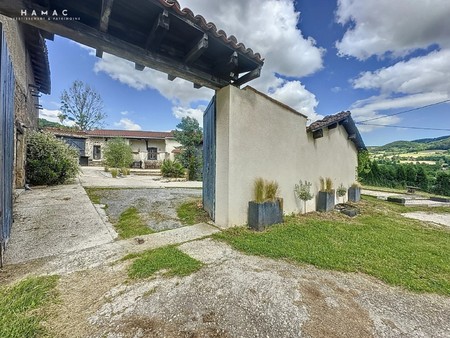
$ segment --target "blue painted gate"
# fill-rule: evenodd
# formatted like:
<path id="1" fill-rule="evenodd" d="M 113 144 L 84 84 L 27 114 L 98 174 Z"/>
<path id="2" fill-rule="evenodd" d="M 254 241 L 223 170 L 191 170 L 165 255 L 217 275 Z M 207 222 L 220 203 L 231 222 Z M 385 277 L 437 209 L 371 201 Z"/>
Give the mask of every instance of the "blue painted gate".
<path id="1" fill-rule="evenodd" d="M 5 39 L 5 36 L 1 24 L 0 25 L 1 34 L 0 49 L 0 267 L 3 262 L 3 252 L 8 241 L 10 235 L 13 218 L 12 212 L 13 202 L 13 172 L 14 150 L 14 74 Z"/>
<path id="2" fill-rule="evenodd" d="M 215 220 L 215 181 L 216 159 L 216 97 L 214 96 L 205 111 L 203 118 L 203 207 L 208 213 L 212 220 Z"/>

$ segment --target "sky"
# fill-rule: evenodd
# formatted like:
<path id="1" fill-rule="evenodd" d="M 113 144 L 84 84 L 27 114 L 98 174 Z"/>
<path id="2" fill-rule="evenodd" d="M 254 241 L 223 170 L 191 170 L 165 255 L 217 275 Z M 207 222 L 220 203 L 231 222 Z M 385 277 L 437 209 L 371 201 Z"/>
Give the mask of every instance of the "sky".
<path id="1" fill-rule="evenodd" d="M 397 140 L 409 140 L 450 135 L 450 102 L 439 103 L 450 99 L 450 2 L 446 0 L 304 0 L 300 1 L 284 0 L 178 0 L 182 7 L 187 7 L 236 38 L 254 51 L 260 53 L 265 60 L 261 76 L 248 84 L 308 116 L 309 123 L 340 111 L 350 110 L 354 120 L 383 126 L 357 125 L 367 146 L 380 145 Z M 55 35 L 54 41 L 47 41 L 51 71 L 52 93 L 41 97 L 42 109 L 39 116 L 57 122 L 61 92 L 69 87 L 74 80 L 80 80 L 92 86 L 102 96 L 106 115 L 105 128 L 116 129 L 166 131 L 173 130 L 184 116 L 193 116 L 202 124 L 203 111 L 214 94 L 212 90 L 206 88 L 194 89 L 192 84 L 179 78 L 168 82 L 166 74 L 147 68 L 143 71 L 135 71 L 133 63 L 105 53 L 102 58 L 96 58 L 94 50 Z M 395 126 L 413 127 L 408 129 Z"/>

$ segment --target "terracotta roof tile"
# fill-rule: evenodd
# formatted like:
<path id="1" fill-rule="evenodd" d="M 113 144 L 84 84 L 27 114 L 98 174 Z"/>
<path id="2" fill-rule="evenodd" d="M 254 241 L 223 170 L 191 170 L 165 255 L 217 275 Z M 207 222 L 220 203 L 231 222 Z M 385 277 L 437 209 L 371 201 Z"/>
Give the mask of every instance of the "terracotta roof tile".
<path id="1" fill-rule="evenodd" d="M 159 138 L 157 139 L 172 138 L 174 133 L 170 132 L 143 131 L 119 130 L 113 130 L 100 129 L 96 130 L 86 131 L 86 135 L 90 136 L 99 137 L 112 137 L 135 138 Z"/>
<path id="2" fill-rule="evenodd" d="M 243 43 L 238 43 L 236 37 L 232 35 L 228 36 L 223 30 L 218 30 L 214 23 L 206 21 L 204 17 L 200 15 L 196 15 L 188 8 L 181 8 L 180 4 L 175 0 L 158 0 L 165 8 L 170 8 L 177 13 L 177 14 L 187 18 L 191 21 L 199 25 L 202 29 L 206 30 L 216 37 L 216 38 L 220 38 L 223 42 L 231 47 L 235 50 L 239 51 L 262 65 L 264 62 L 264 60 L 259 53 L 254 53 L 252 49 L 248 48 L 247 49 Z"/>

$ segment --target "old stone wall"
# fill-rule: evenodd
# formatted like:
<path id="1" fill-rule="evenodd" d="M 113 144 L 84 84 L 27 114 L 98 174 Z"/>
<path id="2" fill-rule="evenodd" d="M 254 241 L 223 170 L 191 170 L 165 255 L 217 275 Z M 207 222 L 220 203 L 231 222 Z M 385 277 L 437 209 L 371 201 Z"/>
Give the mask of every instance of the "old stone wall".
<path id="1" fill-rule="evenodd" d="M 25 183 L 26 139 L 26 133 L 30 130 L 36 129 L 38 125 L 38 111 L 35 105 L 39 101 L 31 95 L 31 89 L 30 85 L 34 85 L 34 76 L 30 61 L 30 57 L 25 45 L 25 41 L 23 31 L 23 27 L 21 23 L 4 16 L 0 14 L 0 22 L 4 31 L 7 44 L 14 71 L 15 79 L 15 95 L 14 99 L 15 105 L 15 130 L 14 134 L 15 142 L 15 152 L 14 160 L 15 164 L 14 173 L 14 183 L 15 187 L 22 187 Z"/>

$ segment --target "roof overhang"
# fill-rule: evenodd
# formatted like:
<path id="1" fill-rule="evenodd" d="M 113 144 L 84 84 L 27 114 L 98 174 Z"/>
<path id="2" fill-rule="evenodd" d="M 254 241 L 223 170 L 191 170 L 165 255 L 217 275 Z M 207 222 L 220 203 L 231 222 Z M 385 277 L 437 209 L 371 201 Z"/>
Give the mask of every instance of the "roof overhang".
<path id="1" fill-rule="evenodd" d="M 217 30 L 214 24 L 208 23 L 199 15 L 195 16 L 189 9 L 181 9 L 177 1 L 170 0 L 39 0 L 0 0 L 0 13 L 11 17 L 20 19 L 25 10 L 28 16 L 35 11 L 36 19 L 23 20 L 24 23 L 40 29 L 45 37 L 51 39 L 57 34 L 96 49 L 96 55 L 100 57 L 106 52 L 134 62 L 136 71 L 149 67 L 167 73 L 169 81 L 179 77 L 194 83 L 195 88 L 203 86 L 214 89 L 219 89 L 230 84 L 239 86 L 259 76 L 264 62 L 259 55 L 238 42 L 234 36 L 229 37 L 221 30 Z M 50 15 L 57 12 L 60 17 L 65 12 L 67 20 L 54 20 Z M 43 20 L 38 19 L 42 13 L 48 13 Z"/>
<path id="2" fill-rule="evenodd" d="M 323 119 L 318 121 L 313 122 L 307 129 L 307 131 L 312 133 L 314 139 L 323 137 L 323 128 L 334 129 L 340 125 L 344 127 L 348 135 L 348 140 L 352 141 L 355 145 L 358 151 L 367 150 L 363 140 L 359 131 L 349 111 L 345 111 L 334 115 L 327 116 Z"/>

